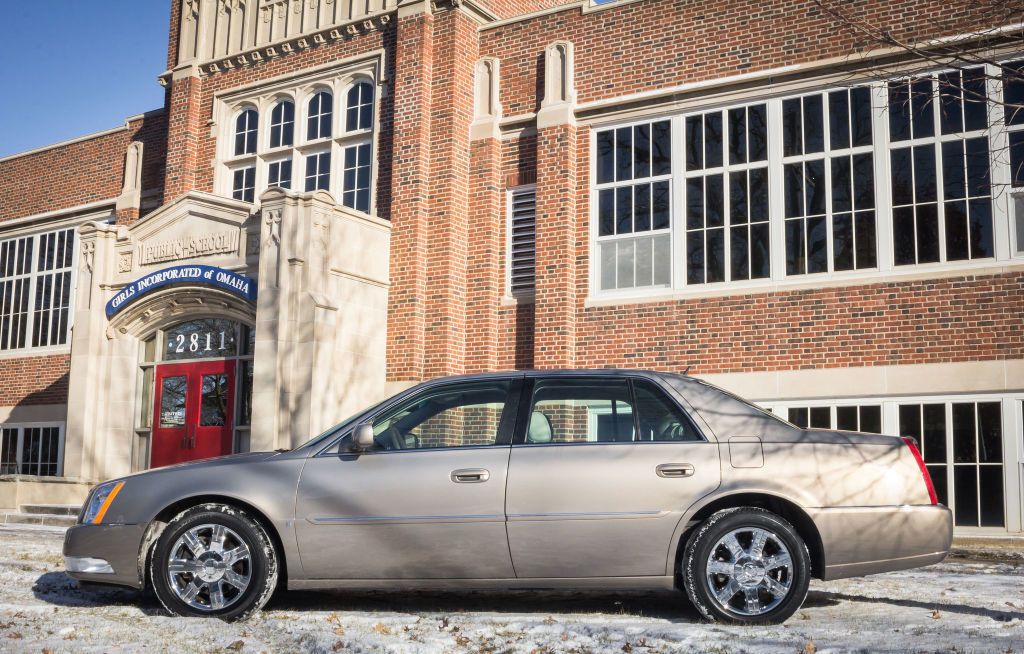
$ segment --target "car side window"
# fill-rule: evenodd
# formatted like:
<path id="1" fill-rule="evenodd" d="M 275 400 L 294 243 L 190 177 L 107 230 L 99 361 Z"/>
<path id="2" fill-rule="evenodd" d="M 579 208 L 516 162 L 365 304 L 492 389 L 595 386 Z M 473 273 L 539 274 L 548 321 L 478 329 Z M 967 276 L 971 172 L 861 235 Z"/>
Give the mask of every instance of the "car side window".
<path id="1" fill-rule="evenodd" d="M 447 385 L 417 395 L 372 421 L 376 451 L 410 450 L 495 445 L 498 441 L 502 415 L 509 396 L 511 381 L 482 381 Z"/>
<path id="2" fill-rule="evenodd" d="M 634 432 L 633 408 L 627 380 L 602 378 L 579 380 L 539 380 L 534 385 L 530 416 L 526 437 L 526 444 L 601 442 L 629 442 L 633 440 Z"/>
<path id="3" fill-rule="evenodd" d="M 700 441 L 704 440 L 691 421 L 686 417 L 678 406 L 667 397 L 663 391 L 654 384 L 645 380 L 634 380 L 634 393 L 636 402 L 639 428 L 639 441 L 667 442 L 690 441 Z"/>

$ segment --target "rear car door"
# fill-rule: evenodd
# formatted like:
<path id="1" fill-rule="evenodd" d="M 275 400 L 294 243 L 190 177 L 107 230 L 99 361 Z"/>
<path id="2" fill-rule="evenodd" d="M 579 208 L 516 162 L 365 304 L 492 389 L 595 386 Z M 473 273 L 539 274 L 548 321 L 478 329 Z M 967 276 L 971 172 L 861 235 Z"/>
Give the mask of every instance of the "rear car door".
<path id="1" fill-rule="evenodd" d="M 511 450 L 506 506 L 509 543 L 516 574 L 519 578 L 562 578 L 660 576 L 672 573 L 666 561 L 672 537 L 685 509 L 718 487 L 721 476 L 717 443 L 707 441 L 667 391 L 652 379 L 620 376 L 542 377 L 535 378 L 522 405 L 519 432 Z"/>
<path id="2" fill-rule="evenodd" d="M 372 420 L 376 444 L 368 451 L 358 454 L 347 453 L 344 436 L 340 445 L 307 460 L 297 489 L 295 530 L 304 574 L 309 579 L 349 579 L 514 578 L 505 529 L 504 503 L 509 449 L 515 418 L 517 392 L 522 380 L 506 378 L 455 382 L 430 387 L 381 411 Z"/>

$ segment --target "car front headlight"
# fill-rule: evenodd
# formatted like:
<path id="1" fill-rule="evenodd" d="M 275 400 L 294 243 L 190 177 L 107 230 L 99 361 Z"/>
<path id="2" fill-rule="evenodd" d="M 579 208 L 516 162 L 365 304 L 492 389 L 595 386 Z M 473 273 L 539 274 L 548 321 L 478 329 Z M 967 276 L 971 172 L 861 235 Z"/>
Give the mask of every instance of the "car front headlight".
<path id="1" fill-rule="evenodd" d="M 113 502 L 125 483 L 124 481 L 111 481 L 98 485 L 91 494 L 82 521 L 83 524 L 101 524 L 108 509 Z"/>

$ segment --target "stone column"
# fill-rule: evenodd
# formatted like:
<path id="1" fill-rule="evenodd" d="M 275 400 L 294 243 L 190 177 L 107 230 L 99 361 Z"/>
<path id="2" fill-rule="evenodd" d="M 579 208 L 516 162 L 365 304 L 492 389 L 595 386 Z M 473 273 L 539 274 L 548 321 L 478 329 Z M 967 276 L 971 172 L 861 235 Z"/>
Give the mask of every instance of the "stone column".
<path id="1" fill-rule="evenodd" d="M 559 41 L 545 48 L 544 96 L 537 119 L 537 192 L 535 324 L 534 366 L 538 368 L 559 368 L 575 366 L 575 328 L 577 305 L 576 233 L 577 229 L 576 194 L 577 131 L 574 117 L 575 93 L 573 82 L 573 48 L 571 42 Z"/>
<path id="2" fill-rule="evenodd" d="M 115 209 L 116 223 L 120 225 L 126 225 L 130 224 L 139 218 L 141 201 L 141 180 L 143 156 L 143 142 L 134 140 L 128 147 L 125 158 L 125 163 L 123 185 L 121 193 L 117 199 Z"/>

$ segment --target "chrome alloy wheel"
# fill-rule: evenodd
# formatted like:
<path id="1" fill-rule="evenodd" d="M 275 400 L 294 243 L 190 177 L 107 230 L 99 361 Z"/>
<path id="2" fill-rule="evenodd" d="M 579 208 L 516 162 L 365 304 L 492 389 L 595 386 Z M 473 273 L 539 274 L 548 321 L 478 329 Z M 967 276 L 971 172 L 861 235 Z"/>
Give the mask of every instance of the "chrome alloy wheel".
<path id="1" fill-rule="evenodd" d="M 231 605 L 239 599 L 250 584 L 252 571 L 249 547 L 236 532 L 220 524 L 202 524 L 188 530 L 177 539 L 171 548 L 167 566 L 167 574 L 170 587 L 181 601 L 196 609 L 207 612 L 220 610 Z"/>
<path id="2" fill-rule="evenodd" d="M 732 530 L 717 541 L 708 559 L 706 573 L 710 593 L 719 606 L 726 611 L 746 616 L 757 616 L 769 612 L 781 603 L 788 595 L 793 581 L 793 565 L 789 552 L 779 536 L 766 529 L 751 527 Z"/>

